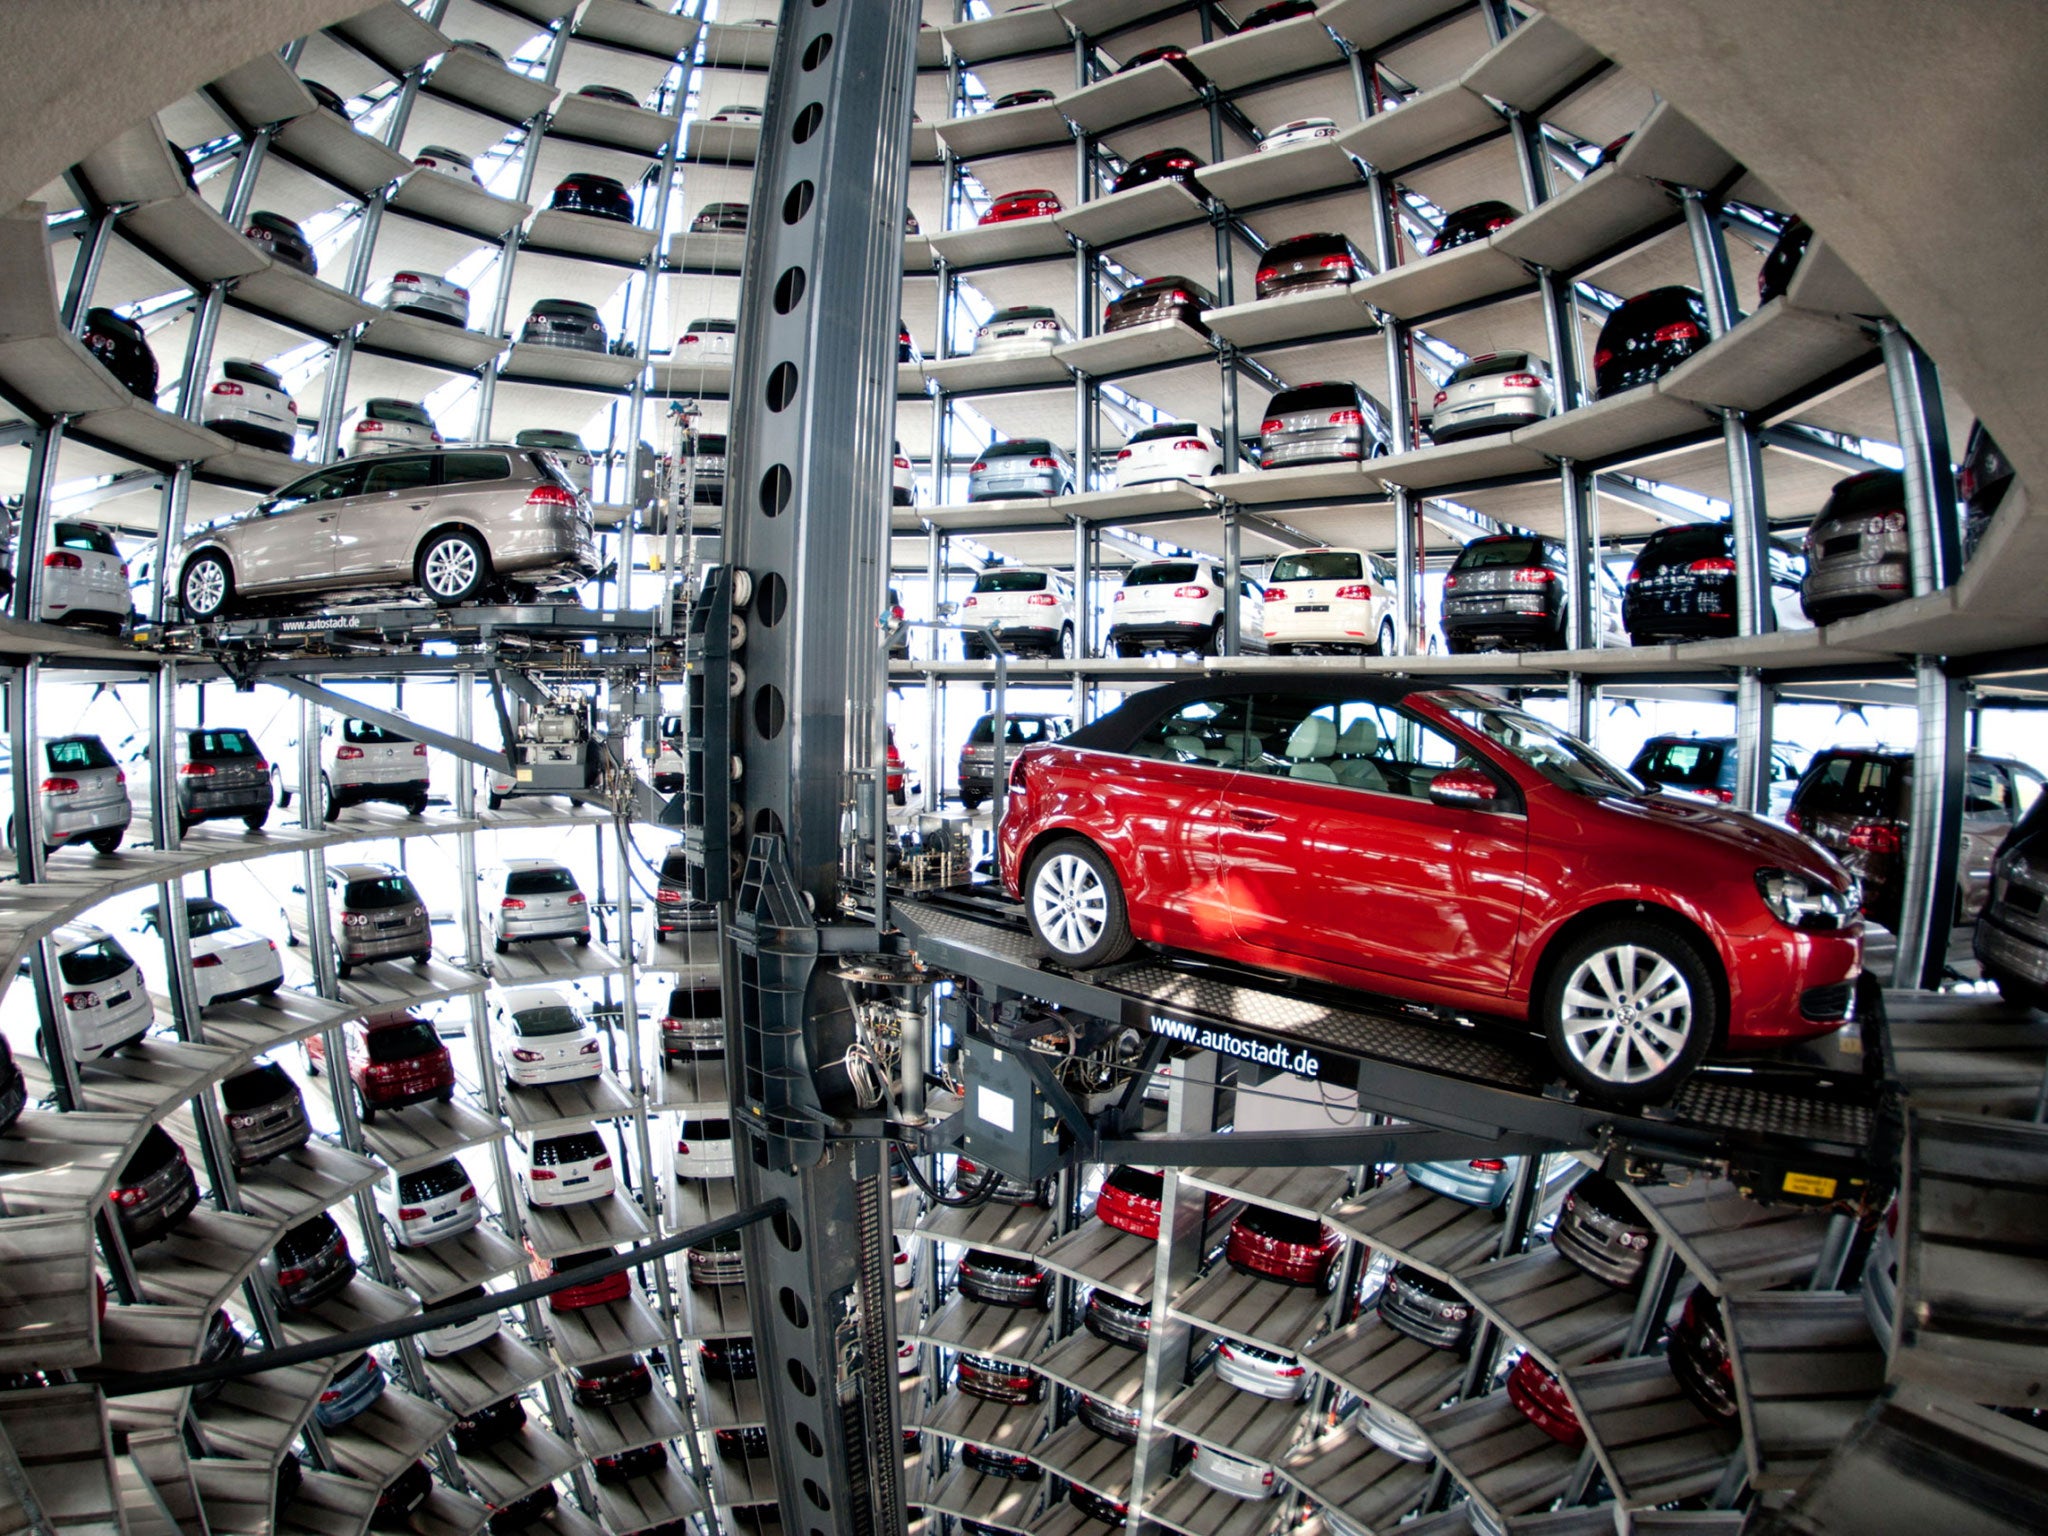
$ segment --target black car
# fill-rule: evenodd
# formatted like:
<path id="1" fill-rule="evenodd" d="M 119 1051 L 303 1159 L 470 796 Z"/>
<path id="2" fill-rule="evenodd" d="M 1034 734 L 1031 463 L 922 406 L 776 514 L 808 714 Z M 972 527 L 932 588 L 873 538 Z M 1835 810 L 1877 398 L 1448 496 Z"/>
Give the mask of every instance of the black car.
<path id="1" fill-rule="evenodd" d="M 205 1365 L 222 1364 L 240 1358 L 246 1348 L 246 1340 L 236 1327 L 225 1309 L 221 1307 L 212 1314 L 196 1364 Z M 203 1403 L 215 1397 L 225 1383 L 219 1380 L 194 1384 L 191 1393 L 192 1402 Z"/>
<path id="2" fill-rule="evenodd" d="M 1702 295 L 1695 289 L 1677 285 L 1655 288 L 1626 301 L 1608 316 L 1597 338 L 1594 359 L 1596 397 L 1604 399 L 1652 382 L 1706 346 L 1710 340 L 1708 314 Z"/>
<path id="3" fill-rule="evenodd" d="M 317 81 L 302 78 L 301 82 L 313 97 L 318 107 L 331 112 L 347 120 L 348 116 L 344 100 L 336 91 Z"/>
<path id="4" fill-rule="evenodd" d="M 961 1448 L 961 1462 L 968 1468 L 981 1474 L 1019 1481 L 1039 1481 L 1043 1475 L 1042 1469 L 1034 1462 L 1024 1455 L 967 1443 Z"/>
<path id="5" fill-rule="evenodd" d="M 1147 1303 L 1132 1301 L 1099 1286 L 1092 1290 L 1083 1312 L 1082 1325 L 1099 1339 L 1131 1349 L 1143 1350 L 1148 1342 L 1152 1308 Z"/>
<path id="6" fill-rule="evenodd" d="M 1186 49 L 1176 45 L 1161 45 L 1144 50 L 1134 55 L 1115 71 L 1119 75 L 1136 71 L 1154 63 L 1164 63 L 1170 65 L 1192 85 L 1199 89 L 1206 85 L 1206 77 L 1189 61 Z"/>
<path id="7" fill-rule="evenodd" d="M 625 1450 L 615 1454 L 592 1457 L 591 1465 L 599 1484 L 616 1485 L 636 1477 L 651 1476 L 667 1464 L 667 1453 L 665 1444 L 657 1443 Z"/>
<path id="8" fill-rule="evenodd" d="M 741 202 L 715 202 L 706 205 L 695 215 L 690 228 L 692 233 L 746 233 L 748 226 L 749 204 Z"/>
<path id="9" fill-rule="evenodd" d="M 158 364 L 140 325 L 103 306 L 88 309 L 85 327 L 80 338 L 87 348 L 131 394 L 154 404 L 158 383 Z"/>
<path id="10" fill-rule="evenodd" d="M 1759 300 L 1765 303 L 1784 294 L 1806 253 L 1812 237 L 1812 231 L 1802 218 L 1793 217 L 1786 225 L 1761 266 L 1758 276 Z"/>
<path id="11" fill-rule="evenodd" d="M 1346 234 L 1324 232 L 1300 235 L 1273 245 L 1263 256 L 1255 277 L 1256 298 L 1261 300 L 1347 286 L 1372 274 L 1373 268 Z"/>
<path id="12" fill-rule="evenodd" d="M 312 245 L 296 222 L 276 212 L 259 210 L 250 214 L 244 236 L 267 251 L 273 260 L 311 277 L 317 276 L 317 259 Z"/>
<path id="13" fill-rule="evenodd" d="M 1671 526 L 1652 534 L 1637 554 L 1624 589 L 1622 618 L 1634 645 L 1733 637 L 1738 633 L 1737 578 L 1733 530 L 1724 522 Z M 1773 543 L 1768 552 L 1772 588 L 1795 592 L 1799 584 L 1799 556 Z"/>
<path id="14" fill-rule="evenodd" d="M 411 1517 L 427 1500 L 433 1490 L 432 1476 L 425 1462 L 417 1460 L 380 1492 L 369 1520 L 370 1527 L 375 1530 L 409 1531 Z"/>
<path id="15" fill-rule="evenodd" d="M 526 1422 L 526 1412 L 520 1398 L 515 1394 L 477 1409 L 455 1421 L 451 1431 L 456 1449 L 466 1455 L 483 1451 L 519 1434 Z"/>
<path id="16" fill-rule="evenodd" d="M 1053 1288 L 1050 1275 L 1040 1264 L 1016 1256 L 971 1248 L 958 1263 L 958 1283 L 961 1294 L 976 1301 L 1010 1307 L 1049 1307 Z"/>
<path id="17" fill-rule="evenodd" d="M 182 1148 L 159 1126 L 151 1126 L 121 1171 L 109 1199 L 124 1238 L 131 1247 L 151 1242 L 178 1227 L 197 1203 L 197 1184 Z"/>
<path id="18" fill-rule="evenodd" d="M 1639 1280 L 1654 1240 L 1654 1232 L 1636 1205 L 1614 1181 L 1600 1174 L 1588 1174 L 1565 1196 L 1551 1239 L 1559 1253 L 1588 1275 L 1616 1289 L 1629 1289 Z"/>
<path id="19" fill-rule="evenodd" d="M 1130 162 L 1124 172 L 1116 178 L 1112 190 L 1120 193 L 1158 182 L 1175 181 L 1182 183 L 1192 194 L 1199 196 L 1202 192 L 1196 173 L 1203 163 L 1188 148 L 1172 147 L 1151 152 Z"/>
<path id="20" fill-rule="evenodd" d="M 13 1126 L 26 1105 L 26 1079 L 14 1059 L 12 1050 L 4 1038 L 0 1036 L 0 1134 Z"/>
<path id="21" fill-rule="evenodd" d="M 1125 1443 L 1135 1444 L 1139 1436 L 1141 1413 L 1137 1407 L 1123 1405 L 1110 1400 L 1083 1393 L 1077 1396 L 1076 1407 L 1079 1419 L 1097 1433 Z"/>
<path id="22" fill-rule="evenodd" d="M 1012 1404 L 1041 1401 L 1044 1394 L 1044 1379 L 1036 1370 L 1000 1359 L 963 1352 L 958 1355 L 956 1365 L 956 1385 L 961 1392 L 984 1400 Z"/>
<path id="23" fill-rule="evenodd" d="M 218 819 L 241 819 L 252 832 L 264 826 L 273 803 L 273 785 L 268 763 L 248 731 L 238 727 L 192 729 L 186 733 L 183 759 L 178 766 L 176 785 L 177 813 L 181 836 L 201 822 Z"/>
<path id="24" fill-rule="evenodd" d="M 491 1536 L 505 1536 L 526 1529 L 558 1506 L 559 1494 L 550 1482 L 502 1507 L 494 1509 L 487 1522 Z"/>
<path id="25" fill-rule="evenodd" d="M 613 178 L 593 173 L 574 173 L 555 186 L 549 206 L 555 210 L 588 215 L 629 223 L 634 220 L 634 207 L 625 186 Z"/>
<path id="26" fill-rule="evenodd" d="M 628 92 L 613 86 L 597 84 L 582 86 L 574 94 L 580 96 L 639 110 L 642 103 Z"/>
<path id="27" fill-rule="evenodd" d="M 1016 107 L 1050 102 L 1055 100 L 1055 94 L 1051 89 L 1031 88 L 1008 93 L 997 98 L 991 103 L 991 110 L 1004 110 Z"/>
<path id="28" fill-rule="evenodd" d="M 1109 1526 L 1122 1528 L 1128 1517 L 1128 1505 L 1095 1493 L 1078 1483 L 1067 1482 L 1067 1501 L 1081 1514 Z"/>
<path id="29" fill-rule="evenodd" d="M 1441 623 L 1448 652 L 1466 654 L 1487 645 L 1561 650 L 1567 644 L 1566 597 L 1566 551 L 1559 541 L 1536 536 L 1498 535 L 1473 540 L 1462 549 L 1445 580 Z"/>
<path id="30" fill-rule="evenodd" d="M 693 900 L 690 895 L 689 861 L 679 844 L 664 856 L 655 896 L 654 913 L 654 930 L 657 941 L 670 933 L 707 930 L 716 926 L 717 910 L 714 904 Z"/>
<path id="31" fill-rule="evenodd" d="M 609 349 L 606 329 L 596 309 L 589 304 L 574 300 L 548 299 L 536 302 L 523 325 L 518 339 L 523 344 L 555 347 L 603 354 Z"/>
<path id="32" fill-rule="evenodd" d="M 698 1347 L 699 1365 L 707 1378 L 729 1381 L 752 1380 L 757 1376 L 756 1356 L 752 1337 L 741 1336 L 705 1339 Z"/>
<path id="33" fill-rule="evenodd" d="M 1685 1302 L 1680 1319 L 1670 1330 L 1667 1358 L 1672 1374 L 1685 1394 L 1704 1415 L 1718 1422 L 1732 1422 L 1739 1417 L 1732 1357 L 1729 1352 L 1719 1302 L 1703 1285 L 1695 1287 Z"/>
<path id="34" fill-rule="evenodd" d="M 1286 20 L 1316 13 L 1316 0 L 1272 0 L 1247 17 L 1239 29 L 1240 33 L 1254 30 Z"/>
<path id="35" fill-rule="evenodd" d="M 1145 281 L 1109 303 L 1104 311 L 1104 328 L 1106 332 L 1167 320 L 1179 321 L 1206 335 L 1209 331 L 1202 316 L 1216 305 L 1215 297 L 1207 288 L 1185 277 L 1165 276 Z"/>
<path id="36" fill-rule="evenodd" d="M 1467 244 L 1485 240 L 1490 234 L 1513 223 L 1520 215 L 1510 204 L 1496 200 L 1487 200 L 1465 206 L 1447 214 L 1430 248 L 1430 255 L 1440 254 Z"/>
<path id="37" fill-rule="evenodd" d="M 1475 1310 L 1456 1288 L 1424 1272 L 1399 1264 L 1385 1278 L 1376 1309 L 1381 1319 L 1406 1336 L 1437 1350 L 1463 1350 L 1468 1346 L 1478 1323 Z"/>
<path id="38" fill-rule="evenodd" d="M 312 1132 L 299 1088 L 281 1066 L 266 1062 L 221 1083 L 221 1097 L 234 1167 L 238 1173 L 307 1143 Z"/>
<path id="39" fill-rule="evenodd" d="M 719 1429 L 714 1432 L 714 1442 L 717 1453 L 727 1460 L 742 1460 L 753 1457 L 767 1456 L 768 1452 L 767 1430 L 764 1425 L 736 1429 Z"/>
<path id="40" fill-rule="evenodd" d="M 2006 496 L 2015 477 L 2012 464 L 1979 420 L 1973 423 L 1957 476 L 1957 496 L 1962 505 L 1964 554 L 1966 559 L 1973 557 L 1996 512 Z"/>
<path id="41" fill-rule="evenodd" d="M 572 1377 L 572 1400 L 576 1405 L 591 1408 L 607 1407 L 648 1397 L 653 1391 L 653 1380 L 649 1369 L 639 1356 L 630 1354 L 575 1368 Z"/>
<path id="42" fill-rule="evenodd" d="M 330 1216 L 323 1212 L 289 1229 L 260 1265 L 279 1309 L 289 1312 L 304 1311 L 320 1304 L 349 1286 L 357 1270 L 344 1234 Z"/>

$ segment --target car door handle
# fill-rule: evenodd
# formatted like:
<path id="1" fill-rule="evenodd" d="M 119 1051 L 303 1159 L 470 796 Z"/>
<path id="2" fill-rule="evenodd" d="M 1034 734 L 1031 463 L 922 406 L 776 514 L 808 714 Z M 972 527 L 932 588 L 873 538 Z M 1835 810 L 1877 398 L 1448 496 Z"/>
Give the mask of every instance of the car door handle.
<path id="1" fill-rule="evenodd" d="M 409 510 L 423 510 L 429 506 L 431 502 L 425 501 L 420 501 L 409 504 Z"/>
<path id="2" fill-rule="evenodd" d="M 1241 828 L 1256 831 L 1266 829 L 1279 819 L 1277 813 L 1245 808 L 1232 808 L 1227 813 L 1232 822 Z"/>

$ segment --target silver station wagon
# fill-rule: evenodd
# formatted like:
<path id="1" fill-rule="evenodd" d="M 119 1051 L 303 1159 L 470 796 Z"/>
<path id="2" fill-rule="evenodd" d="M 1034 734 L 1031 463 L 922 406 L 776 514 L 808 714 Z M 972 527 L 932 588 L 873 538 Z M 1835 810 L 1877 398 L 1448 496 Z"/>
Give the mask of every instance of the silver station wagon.
<path id="1" fill-rule="evenodd" d="M 217 619 L 252 601 L 315 599 L 353 589 L 415 586 L 442 607 L 467 602 L 508 587 L 517 596 L 587 578 L 595 571 L 595 536 L 590 505 L 551 452 L 493 444 L 349 459 L 306 475 L 248 511 L 187 536 L 179 552 L 178 595 L 189 619 Z"/>

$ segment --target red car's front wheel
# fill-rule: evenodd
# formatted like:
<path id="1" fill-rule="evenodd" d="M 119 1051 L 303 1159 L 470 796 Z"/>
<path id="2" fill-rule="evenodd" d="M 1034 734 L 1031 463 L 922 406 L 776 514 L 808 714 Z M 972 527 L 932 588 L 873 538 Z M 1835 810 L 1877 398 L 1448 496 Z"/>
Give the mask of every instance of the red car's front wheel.
<path id="1" fill-rule="evenodd" d="M 1033 858 L 1023 886 L 1029 924 L 1036 938 L 1061 962 L 1078 970 L 1110 964 L 1128 954 L 1134 943 L 1119 882 L 1106 857 L 1095 846 L 1071 836 L 1048 844 Z"/>
<path id="2" fill-rule="evenodd" d="M 1667 926 L 1622 921 L 1604 924 L 1573 941 L 1552 966 L 1542 996 L 1540 1017 L 1559 1069 L 1575 1087 L 1609 1098 L 1650 1103 L 1668 1098 L 1702 1060 L 1716 1032 L 1716 993 L 1708 967 L 1693 940 Z"/>

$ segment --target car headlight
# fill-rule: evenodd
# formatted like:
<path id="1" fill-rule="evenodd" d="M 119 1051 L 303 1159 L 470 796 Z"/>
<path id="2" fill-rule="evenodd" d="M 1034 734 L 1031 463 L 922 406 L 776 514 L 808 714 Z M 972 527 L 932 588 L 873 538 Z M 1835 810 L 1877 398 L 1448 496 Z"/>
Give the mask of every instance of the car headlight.
<path id="1" fill-rule="evenodd" d="M 1796 873 L 1774 868 L 1765 868 L 1755 871 L 1755 881 L 1760 894 L 1775 916 L 1790 927 L 1807 930 L 1833 930 L 1846 924 L 1861 907 L 1861 891 L 1853 878 L 1847 889 L 1840 891 Z"/>

